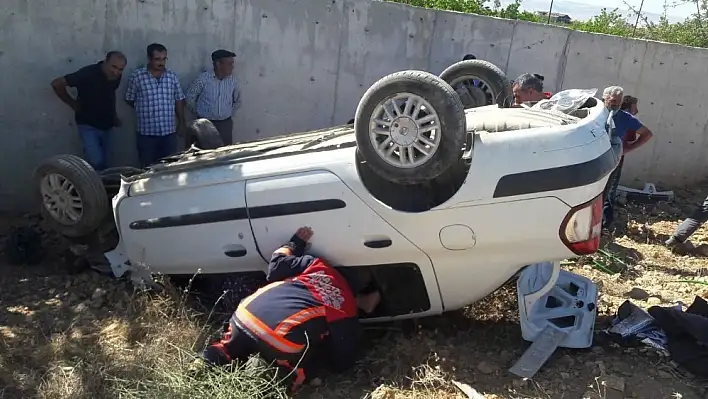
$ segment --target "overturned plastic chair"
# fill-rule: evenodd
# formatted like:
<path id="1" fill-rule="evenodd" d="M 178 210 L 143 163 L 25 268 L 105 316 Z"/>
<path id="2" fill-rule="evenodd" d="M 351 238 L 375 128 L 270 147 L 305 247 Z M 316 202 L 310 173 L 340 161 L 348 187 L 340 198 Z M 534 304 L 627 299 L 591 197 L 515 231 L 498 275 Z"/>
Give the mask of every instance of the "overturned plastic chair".
<path id="1" fill-rule="evenodd" d="M 533 344 L 510 370 L 513 373 L 525 378 L 531 378 L 558 347 L 575 348 L 586 348 L 592 345 L 596 315 L 598 288 L 590 279 L 562 270 L 559 262 L 546 262 L 527 266 L 517 280 L 517 290 L 522 337 Z"/>

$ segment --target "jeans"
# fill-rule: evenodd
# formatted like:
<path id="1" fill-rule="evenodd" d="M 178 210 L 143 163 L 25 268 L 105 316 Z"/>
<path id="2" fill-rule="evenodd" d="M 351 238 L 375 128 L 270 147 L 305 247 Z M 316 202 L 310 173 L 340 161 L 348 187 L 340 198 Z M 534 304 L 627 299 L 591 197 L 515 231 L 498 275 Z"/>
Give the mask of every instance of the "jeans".
<path id="1" fill-rule="evenodd" d="M 82 142 L 83 148 L 84 158 L 95 170 L 99 171 L 105 169 L 107 166 L 107 147 L 110 133 L 112 129 L 103 130 L 87 125 L 78 125 L 77 128 Z"/>
<path id="2" fill-rule="evenodd" d="M 614 220 L 614 206 L 616 199 L 617 190 L 619 185 L 624 158 L 624 156 L 622 156 L 618 165 L 614 171 L 611 174 L 608 180 L 605 190 L 605 195 L 603 207 L 603 228 L 609 228 L 612 224 Z"/>
<path id="3" fill-rule="evenodd" d="M 691 216 L 687 218 L 678 226 L 673 235 L 677 240 L 683 243 L 708 220 L 708 196 L 699 207 L 693 212 Z"/>
<path id="4" fill-rule="evenodd" d="M 145 167 L 157 162 L 160 159 L 174 154 L 177 152 L 178 142 L 177 134 L 174 133 L 163 136 L 157 136 L 143 135 L 138 133 L 137 140 L 137 146 L 139 158 L 142 167 Z"/>

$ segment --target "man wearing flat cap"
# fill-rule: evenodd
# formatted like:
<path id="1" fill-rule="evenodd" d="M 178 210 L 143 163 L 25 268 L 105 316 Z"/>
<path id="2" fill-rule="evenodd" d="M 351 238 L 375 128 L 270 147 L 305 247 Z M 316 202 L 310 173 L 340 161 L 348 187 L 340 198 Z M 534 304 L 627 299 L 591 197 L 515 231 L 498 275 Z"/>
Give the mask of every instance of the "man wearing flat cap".
<path id="1" fill-rule="evenodd" d="M 231 145 L 233 141 L 233 126 L 232 113 L 241 106 L 240 89 L 237 79 L 233 75 L 235 53 L 221 49 L 213 52 L 211 56 L 214 69 L 202 73 L 190 86 L 186 94 L 186 102 L 188 106 L 198 117 L 210 120 L 219 132 L 225 145 Z"/>

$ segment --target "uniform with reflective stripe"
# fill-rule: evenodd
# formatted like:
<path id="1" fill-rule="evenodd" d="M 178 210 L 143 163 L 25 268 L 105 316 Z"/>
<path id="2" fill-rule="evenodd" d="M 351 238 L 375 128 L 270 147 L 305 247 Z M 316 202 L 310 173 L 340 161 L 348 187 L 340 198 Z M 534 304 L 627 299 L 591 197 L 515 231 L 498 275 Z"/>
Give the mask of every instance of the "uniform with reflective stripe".
<path id="1" fill-rule="evenodd" d="M 308 342 L 312 345 L 317 340 L 328 332 L 328 323 L 343 319 L 357 316 L 356 300 L 344 278 L 333 268 L 325 264 L 321 259 L 316 258 L 302 274 L 282 281 L 269 284 L 241 302 L 235 313 L 236 321 L 254 335 L 278 351 L 287 354 L 299 354 Z"/>

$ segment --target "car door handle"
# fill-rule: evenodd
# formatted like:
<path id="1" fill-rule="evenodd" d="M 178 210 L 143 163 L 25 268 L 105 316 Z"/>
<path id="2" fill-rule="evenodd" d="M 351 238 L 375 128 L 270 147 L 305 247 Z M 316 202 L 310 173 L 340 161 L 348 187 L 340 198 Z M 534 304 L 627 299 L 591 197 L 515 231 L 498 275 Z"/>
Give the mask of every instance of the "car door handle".
<path id="1" fill-rule="evenodd" d="M 384 248 L 388 247 L 392 245 L 392 240 L 388 239 L 377 239 L 379 240 L 374 240 L 366 241 L 364 244 L 366 247 L 375 249 Z"/>
<path id="2" fill-rule="evenodd" d="M 224 253 L 227 257 L 234 258 L 243 257 L 247 255 L 247 251 L 246 248 L 240 245 L 232 245 L 226 248 L 225 247 Z"/>

